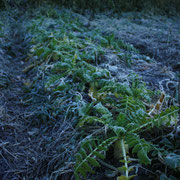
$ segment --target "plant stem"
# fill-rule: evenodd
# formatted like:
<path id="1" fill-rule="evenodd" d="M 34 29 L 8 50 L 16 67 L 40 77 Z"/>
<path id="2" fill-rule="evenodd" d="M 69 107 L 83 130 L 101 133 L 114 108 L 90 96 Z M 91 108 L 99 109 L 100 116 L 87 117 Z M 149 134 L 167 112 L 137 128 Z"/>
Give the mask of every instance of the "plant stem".
<path id="1" fill-rule="evenodd" d="M 129 133 L 133 133 L 143 128 L 147 127 L 151 125 L 155 122 L 159 121 L 159 119 L 161 119 L 167 116 L 167 114 L 166 114 L 161 117 L 159 117 L 155 119 L 152 121 L 152 120 L 147 123 L 146 123 L 142 125 L 137 128 L 133 129 L 134 130 L 129 131 Z M 169 115 L 173 114 L 177 112 L 178 113 L 179 112 L 179 108 L 177 109 L 176 109 L 172 112 L 168 113 L 168 115 Z"/>
<path id="2" fill-rule="evenodd" d="M 122 150 L 123 156 L 125 163 L 124 162 L 126 170 L 125 171 L 125 175 L 128 179 L 128 167 L 127 160 L 125 147 L 124 143 L 124 139 L 121 139 L 120 141 Z"/>

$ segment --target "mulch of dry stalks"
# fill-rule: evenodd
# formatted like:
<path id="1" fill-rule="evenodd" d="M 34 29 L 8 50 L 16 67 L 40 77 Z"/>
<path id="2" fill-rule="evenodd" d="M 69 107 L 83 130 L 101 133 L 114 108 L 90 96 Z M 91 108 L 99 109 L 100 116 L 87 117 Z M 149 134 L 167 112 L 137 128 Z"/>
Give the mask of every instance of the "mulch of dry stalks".
<path id="1" fill-rule="evenodd" d="M 71 174 L 72 170 L 71 156 L 76 149 L 75 143 L 72 139 L 76 135 L 76 131 L 72 126 L 72 120 L 67 121 L 61 117 L 60 117 L 55 120 L 53 118 L 53 123 L 41 124 L 41 123 L 34 125 L 34 122 L 38 122 L 38 118 L 36 115 L 41 105 L 42 110 L 46 105 L 44 100 L 45 96 L 42 94 L 36 97 L 31 94 L 34 100 L 31 104 L 27 105 L 22 101 L 27 94 L 24 92 L 23 87 L 27 77 L 23 72 L 25 65 L 26 52 L 27 52 L 29 45 L 28 45 L 30 37 L 29 38 L 25 31 L 25 24 L 28 19 L 26 16 L 14 11 L 14 18 L 10 17 L 4 12 L 1 13 L 1 21 L 6 24 L 3 28 L 4 35 L 0 37 L 0 106 L 0 179 L 4 180 L 11 179 L 47 179 L 44 177 L 51 177 L 52 180 L 57 176 L 69 173 Z M 20 20 L 15 19 L 21 16 Z M 44 103 L 36 103 L 38 102 L 42 102 Z M 35 73 L 32 77 L 36 75 Z"/>

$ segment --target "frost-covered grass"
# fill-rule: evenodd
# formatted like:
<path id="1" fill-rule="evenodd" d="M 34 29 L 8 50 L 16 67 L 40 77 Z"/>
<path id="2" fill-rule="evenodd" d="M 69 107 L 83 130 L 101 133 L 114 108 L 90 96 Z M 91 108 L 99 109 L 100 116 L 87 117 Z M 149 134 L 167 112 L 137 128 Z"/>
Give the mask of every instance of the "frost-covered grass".
<path id="1" fill-rule="evenodd" d="M 122 178 L 130 178 L 131 175 L 129 167 L 131 158 L 136 158 L 137 163 L 132 168 L 141 167 L 141 164 L 150 164 L 157 160 L 158 154 L 160 154 L 167 167 L 176 171 L 178 166 L 173 166 L 178 163 L 172 159 L 173 165 L 168 161 L 173 152 L 173 157 L 179 157 L 174 151 L 173 145 L 166 150 L 166 146 L 154 140 L 155 135 L 161 137 L 165 129 L 174 124 L 170 128 L 172 131 L 177 122 L 177 107 L 168 107 L 155 104 L 153 109 L 151 106 L 153 94 L 139 78 L 135 75 L 131 75 L 124 81 L 120 81 L 115 78 L 113 78 L 109 70 L 100 66 L 107 53 L 115 54 L 119 58 L 119 62 L 123 61 L 127 65 L 133 65 L 137 59 L 132 61 L 132 55 L 140 53 L 133 46 L 115 38 L 113 34 L 105 36 L 98 31 L 88 28 L 77 14 L 71 12 L 64 9 L 59 9 L 51 8 L 47 12 L 45 8 L 40 8 L 34 11 L 34 16 L 28 23 L 27 28 L 32 37 L 29 59 L 30 64 L 25 70 L 26 73 L 37 72 L 37 76 L 33 80 L 28 87 L 31 96 L 27 96 L 25 100 L 25 104 L 31 104 L 36 98 L 32 91 L 36 90 L 41 83 L 41 89 L 47 98 L 42 106 L 40 102 L 40 111 L 35 115 L 40 118 L 38 123 L 53 125 L 59 122 L 69 122 L 76 131 L 72 138 L 68 138 L 66 144 L 70 144 L 71 148 L 74 142 L 74 148 L 70 158 L 64 157 L 67 161 L 66 164 L 73 164 L 75 179 L 83 178 L 87 178 L 89 173 L 96 173 L 96 167 L 106 164 L 101 159 L 108 159 L 106 152 L 108 151 L 114 159 L 121 162 L 118 167 L 114 167 L 116 170 L 115 176 Z M 63 167 L 59 163 L 58 169 L 53 175 L 59 175 L 63 174 Z M 162 104 L 164 100 L 163 93 L 162 95 L 158 102 Z M 153 128 L 161 129 L 161 132 L 154 132 Z M 162 171 L 160 175 L 153 172 L 154 176 L 159 176 L 166 172 Z M 117 155 L 113 156 L 113 151 L 108 148 L 113 148 Z M 60 153 L 67 155 L 63 150 Z M 138 175 L 134 171 L 133 175 Z"/>

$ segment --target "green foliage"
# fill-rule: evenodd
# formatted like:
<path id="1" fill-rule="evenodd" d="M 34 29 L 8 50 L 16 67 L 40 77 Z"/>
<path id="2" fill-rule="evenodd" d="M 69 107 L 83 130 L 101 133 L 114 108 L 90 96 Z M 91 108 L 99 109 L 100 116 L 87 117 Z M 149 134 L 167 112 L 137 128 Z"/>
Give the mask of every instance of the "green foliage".
<path id="1" fill-rule="evenodd" d="M 129 156 L 136 156 L 141 164 L 150 164 L 153 159 L 149 154 L 151 153 L 156 156 L 160 153 L 166 156 L 165 149 L 147 139 L 142 134 L 151 130 L 155 127 L 160 128 L 167 127 L 177 123 L 177 119 L 178 107 L 163 107 L 163 111 L 150 115 L 148 113 L 151 109 L 146 105 L 152 102 L 152 93 L 137 75 L 133 74 L 129 75 L 127 81 L 119 82 L 111 76 L 109 71 L 98 66 L 101 62 L 100 56 L 106 54 L 109 50 L 118 55 L 123 50 L 128 56 L 124 60 L 132 66 L 131 53 L 139 53 L 136 49 L 130 45 L 118 40 L 112 35 L 104 37 L 100 32 L 88 29 L 82 25 L 79 19 L 75 18 L 73 14 L 65 10 L 58 11 L 52 8 L 49 12 L 44 11 L 42 7 L 39 14 L 35 14 L 36 20 L 29 22 L 28 29 L 29 33 L 33 35 L 32 42 L 32 47 L 30 51 L 30 59 L 33 66 L 33 71 L 36 67 L 39 75 L 36 81 L 43 81 L 43 91 L 48 97 L 48 102 L 51 105 L 45 109 L 49 114 L 48 118 L 62 117 L 66 119 L 75 119 L 73 126 L 79 131 L 86 129 L 86 133 L 82 133 L 79 139 L 80 148 L 76 155 L 76 160 L 74 168 L 74 174 L 76 179 L 87 178 L 88 173 L 95 173 L 95 168 L 101 165 L 98 159 L 102 159 L 106 158 L 105 152 L 117 142 L 121 140 L 121 147 L 115 150 L 123 153 L 123 160 L 124 166 L 119 168 L 126 173 L 118 178 L 132 178 L 127 174 L 130 171 L 127 153 L 124 149 L 126 144 L 130 150 Z M 36 83 L 34 80 L 32 87 L 32 91 L 36 91 Z M 173 165 L 169 164 L 170 167 L 177 167 L 177 161 Z M 165 159 L 169 163 L 169 156 Z M 86 140 L 81 141 L 82 137 Z"/>
<path id="2" fill-rule="evenodd" d="M 138 126 L 147 122 L 146 117 L 147 117 L 146 110 L 145 106 L 144 105 L 141 101 L 137 100 L 130 96 L 127 96 L 123 98 L 125 99 L 120 100 L 118 105 L 117 106 L 119 114 L 116 121 L 117 121 L 117 124 L 121 126 L 126 127 L 130 129 L 131 129 L 133 125 L 133 127 L 138 127 Z"/>
<path id="3" fill-rule="evenodd" d="M 173 153 L 168 154 L 165 158 L 165 161 L 166 165 L 170 167 L 170 168 L 177 169 L 175 168 L 180 168 L 180 155 Z"/>
<path id="4" fill-rule="evenodd" d="M 105 153 L 108 149 L 111 144 L 117 140 L 116 136 L 102 141 L 99 140 L 101 139 L 95 139 L 85 140 L 85 142 L 83 142 L 79 151 L 76 155 L 76 162 L 74 174 L 76 178 L 77 179 L 81 179 L 80 176 L 84 177 L 85 178 L 87 177 L 87 173 L 90 172 L 90 173 L 94 173 L 93 169 L 91 168 L 96 167 L 100 167 L 100 165 L 98 161 L 97 162 L 97 158 L 101 159 L 105 159 Z"/>
<path id="5" fill-rule="evenodd" d="M 132 153 L 137 153 L 138 158 L 140 162 L 140 163 L 145 164 L 150 164 L 151 162 L 151 161 L 148 156 L 149 155 L 147 155 L 151 148 L 150 144 L 143 139 L 141 139 L 135 134 L 131 134 L 133 135 L 130 135 L 126 137 L 126 141 L 130 148 L 132 148 Z"/>

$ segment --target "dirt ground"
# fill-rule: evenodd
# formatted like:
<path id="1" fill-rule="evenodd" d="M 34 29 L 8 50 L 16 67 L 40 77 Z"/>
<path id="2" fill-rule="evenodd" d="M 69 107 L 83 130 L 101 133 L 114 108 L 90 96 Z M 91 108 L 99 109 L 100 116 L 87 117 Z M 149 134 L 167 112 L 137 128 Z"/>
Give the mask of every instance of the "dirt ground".
<path id="1" fill-rule="evenodd" d="M 70 128 L 73 132 L 72 126 L 66 124 L 64 130 L 62 124 L 57 124 L 56 127 L 42 127 L 36 128 L 28 124 L 28 120 L 35 117 L 28 110 L 34 105 L 27 106 L 22 103 L 22 99 L 26 95 L 22 88 L 27 75 L 22 72 L 25 66 L 25 60 L 29 47 L 29 38 L 24 28 L 24 24 L 27 20 L 25 16 L 22 16 L 18 22 L 16 19 L 18 17 L 9 17 L 7 22 L 7 16 L 1 13 L 1 21 L 7 24 L 4 26 L 5 36 L 0 37 L 0 179 L 6 180 L 7 179 L 28 179 L 30 174 L 33 180 L 33 172 L 40 176 L 47 173 L 47 169 L 42 170 L 47 162 L 56 164 L 56 159 L 59 159 L 58 155 L 55 156 L 53 150 L 58 142 L 62 142 L 62 140 L 71 136 L 68 132 Z M 167 92 L 177 104 L 178 82 L 177 74 L 180 72 L 180 18 L 175 17 L 169 18 L 161 16 L 151 16 L 146 14 L 136 13 L 125 13 L 120 16 L 115 17 L 107 14 L 96 14 L 94 18 L 89 20 L 88 16 L 82 17 L 84 23 L 89 22 L 89 28 L 96 29 L 105 34 L 109 34 L 114 33 L 116 38 L 122 39 L 132 45 L 139 50 L 140 54 L 133 54 L 131 58 L 136 59 L 141 57 L 136 64 L 132 62 L 131 66 L 121 63 L 117 59 L 117 55 L 110 53 L 105 57 L 103 62 L 98 66 L 107 68 L 117 79 L 122 80 L 122 77 L 126 78 L 129 74 L 136 73 L 143 77 L 143 80 L 153 89 L 159 89 Z M 54 143 L 51 143 L 51 138 L 57 139 Z M 71 149 L 66 151 L 67 155 L 71 153 Z M 32 135 L 37 134 L 35 139 Z M 44 180 L 47 178 L 44 175 Z M 71 170 L 66 170 L 69 171 L 71 174 Z"/>
<path id="2" fill-rule="evenodd" d="M 138 49 L 141 55 L 145 55 L 147 56 L 144 61 L 144 57 L 139 57 L 143 60 L 136 61 L 129 71 L 133 71 L 143 77 L 143 80 L 148 84 L 155 88 L 163 89 L 159 83 L 161 80 L 163 85 L 166 90 L 172 90 L 177 88 L 177 82 L 178 80 L 177 75 L 180 70 L 180 17 L 174 17 L 170 18 L 162 16 L 153 16 L 141 13 L 125 13 L 120 16 L 116 17 L 112 17 L 109 15 L 100 14 L 95 16 L 95 17 L 90 23 L 90 28 L 94 28 L 100 31 L 105 34 L 115 34 L 115 38 L 121 39 L 128 43 L 133 45 L 134 47 Z M 138 58 L 139 55 L 135 54 L 136 55 L 132 56 L 134 60 Z M 121 68 L 122 72 L 124 71 L 127 72 L 127 69 Z M 117 67 L 119 65 L 116 63 Z"/>
<path id="3" fill-rule="evenodd" d="M 141 13 L 124 13 L 119 17 L 113 18 L 109 16 L 105 15 L 95 15 L 95 19 L 91 23 L 92 28 L 96 28 L 105 33 L 115 33 L 116 37 L 122 39 L 127 42 L 128 42 L 138 49 L 141 53 L 149 56 L 159 62 L 161 62 L 167 65 L 172 65 L 175 70 L 176 66 L 179 61 L 180 55 L 180 17 L 174 17 L 170 18 L 163 16 L 153 16 Z"/>

